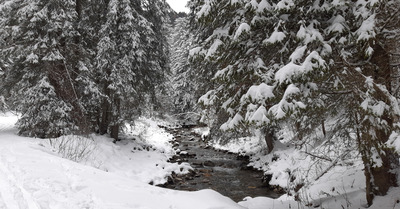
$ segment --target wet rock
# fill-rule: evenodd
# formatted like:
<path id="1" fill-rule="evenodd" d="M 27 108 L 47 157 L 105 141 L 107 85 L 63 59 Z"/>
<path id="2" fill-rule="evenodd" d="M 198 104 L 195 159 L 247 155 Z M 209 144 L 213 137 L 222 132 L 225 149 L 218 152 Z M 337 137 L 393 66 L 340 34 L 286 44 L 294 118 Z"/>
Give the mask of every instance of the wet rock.
<path id="1" fill-rule="evenodd" d="M 199 172 L 202 173 L 208 173 L 212 172 L 212 170 L 206 169 L 199 169 Z"/>
<path id="2" fill-rule="evenodd" d="M 213 175 L 210 173 L 204 173 L 203 176 L 206 177 L 211 177 Z"/>
<path id="3" fill-rule="evenodd" d="M 170 184 L 174 184 L 174 180 L 170 175 L 167 180 L 167 183 Z"/>
<path id="4" fill-rule="evenodd" d="M 238 155 L 236 158 L 237 160 L 248 161 L 249 160 L 249 156 L 242 155 Z"/>
<path id="5" fill-rule="evenodd" d="M 203 164 L 200 162 L 193 162 L 192 165 L 195 166 L 199 167 L 199 166 L 203 167 Z"/>
<path id="6" fill-rule="evenodd" d="M 204 183 L 210 183 L 210 180 L 206 179 L 205 179 L 200 182 Z"/>
<path id="7" fill-rule="evenodd" d="M 213 167 L 215 166 L 215 163 L 211 161 L 207 160 L 209 161 L 205 161 L 203 164 L 204 166 Z"/>

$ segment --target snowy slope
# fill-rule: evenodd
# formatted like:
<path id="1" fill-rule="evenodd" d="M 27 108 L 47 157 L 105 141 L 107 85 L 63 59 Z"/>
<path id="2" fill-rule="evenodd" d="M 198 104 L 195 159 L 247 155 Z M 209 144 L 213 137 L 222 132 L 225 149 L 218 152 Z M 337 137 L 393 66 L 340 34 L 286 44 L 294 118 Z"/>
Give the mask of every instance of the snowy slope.
<path id="1" fill-rule="evenodd" d="M 182 209 L 195 208 L 202 209 L 209 208 L 228 209 L 243 208 L 229 199 L 211 190 L 205 190 L 197 192 L 183 192 L 170 190 L 152 186 L 142 181 L 133 174 L 130 178 L 118 172 L 108 172 L 61 158 L 44 146 L 43 140 L 16 136 L 13 125 L 16 120 L 16 116 L 0 116 L 0 209 L 17 209 L 24 208 L 31 209 L 75 209 L 88 208 L 111 209 L 130 209 L 134 208 L 147 209 Z M 112 167 L 115 171 L 117 166 Z"/>
<path id="2" fill-rule="evenodd" d="M 238 203 L 212 190 L 204 190 L 196 192 L 176 191 L 148 185 L 149 181 L 162 183 L 171 172 L 184 172 L 191 168 L 187 165 L 168 164 L 167 159 L 173 153 L 167 142 L 172 138 L 150 121 L 143 121 L 138 125 L 142 128 L 131 130 L 133 135 L 142 137 L 142 140 L 127 140 L 114 144 L 108 137 L 93 136 L 95 140 L 95 149 L 87 159 L 79 163 L 74 162 L 60 157 L 49 144 L 46 140 L 21 137 L 17 136 L 14 124 L 18 118 L 12 114 L 0 115 L 0 209 L 129 209 L 238 209 L 242 208 L 255 209 L 270 209 L 309 208 L 305 204 L 294 201 L 293 197 L 284 195 L 276 200 L 265 197 L 249 197 Z M 315 204 L 310 208 L 318 206 L 322 208 L 364 208 L 365 204 L 362 182 L 354 183 L 354 191 L 349 190 L 345 193 L 329 196 L 323 194 L 317 195 L 320 191 L 343 187 L 343 176 L 333 177 L 344 171 L 336 171 L 331 175 L 326 175 L 304 193 Z M 400 209 L 400 188 L 392 188 L 387 196 L 375 198 L 373 209 Z M 228 149 L 239 152 L 239 145 L 247 152 L 256 150 L 260 145 L 253 143 L 231 145 Z M 153 149 L 148 149 L 139 150 L 143 144 L 150 145 Z M 352 174 L 362 178 L 362 171 Z M 355 169 L 347 172 L 356 172 Z"/>

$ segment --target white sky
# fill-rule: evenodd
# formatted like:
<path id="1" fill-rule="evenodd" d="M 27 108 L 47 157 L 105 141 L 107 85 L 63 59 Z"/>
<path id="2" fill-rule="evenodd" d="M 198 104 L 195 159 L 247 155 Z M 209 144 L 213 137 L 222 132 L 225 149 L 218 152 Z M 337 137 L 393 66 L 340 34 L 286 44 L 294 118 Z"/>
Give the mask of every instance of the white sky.
<path id="1" fill-rule="evenodd" d="M 168 3 L 172 8 L 173 9 L 178 12 L 189 12 L 189 9 L 187 8 L 185 8 L 186 3 L 187 5 L 188 0 L 166 0 Z"/>

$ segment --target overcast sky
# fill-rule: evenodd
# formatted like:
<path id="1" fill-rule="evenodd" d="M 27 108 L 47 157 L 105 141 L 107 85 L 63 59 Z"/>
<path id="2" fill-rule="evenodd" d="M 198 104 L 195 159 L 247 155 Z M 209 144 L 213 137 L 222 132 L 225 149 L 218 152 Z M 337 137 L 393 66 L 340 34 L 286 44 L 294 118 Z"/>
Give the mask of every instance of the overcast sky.
<path id="1" fill-rule="evenodd" d="M 185 8 L 186 3 L 187 5 L 188 0 L 166 0 L 170 5 L 172 8 L 173 9 L 178 12 L 189 12 L 189 9 L 187 8 Z"/>

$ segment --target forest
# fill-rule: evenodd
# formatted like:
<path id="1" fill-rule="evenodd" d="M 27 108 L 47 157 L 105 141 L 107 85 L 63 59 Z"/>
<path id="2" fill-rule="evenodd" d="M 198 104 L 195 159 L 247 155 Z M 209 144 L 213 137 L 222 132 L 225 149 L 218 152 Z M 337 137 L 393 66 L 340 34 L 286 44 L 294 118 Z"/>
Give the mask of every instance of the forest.
<path id="1" fill-rule="evenodd" d="M 279 187 L 296 201 L 307 204 L 311 195 L 307 191 L 312 190 L 330 173 L 351 167 L 363 176 L 363 197 L 366 207 L 373 206 L 376 197 L 399 194 L 400 166 L 400 1 L 393 0 L 189 0 L 189 13 L 177 13 L 163 0 L 0 0 L 0 113 L 12 112 L 19 115 L 15 126 L 19 136 L 46 140 L 71 135 L 86 137 L 95 134 L 119 141 L 126 135 L 127 124 L 133 125 L 144 117 L 165 121 L 174 118 L 182 125 L 190 123 L 208 128 L 207 140 L 215 147 L 239 146 L 237 152 L 250 157 L 250 166 L 263 171 L 270 184 Z M 245 148 L 245 142 L 250 139 L 257 141 L 251 154 Z M 400 207 L 398 198 L 393 200 L 393 208 Z M 336 191 L 334 187 L 327 196 L 333 196 Z M 348 186 L 352 182 L 340 182 Z"/>

